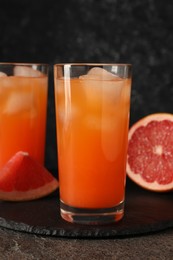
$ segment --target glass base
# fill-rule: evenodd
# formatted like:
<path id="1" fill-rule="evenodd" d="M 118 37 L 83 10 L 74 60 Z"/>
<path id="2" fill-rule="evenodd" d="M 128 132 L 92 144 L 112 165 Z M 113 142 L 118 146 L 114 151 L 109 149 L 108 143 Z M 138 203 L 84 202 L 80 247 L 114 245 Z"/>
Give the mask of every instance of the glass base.
<path id="1" fill-rule="evenodd" d="M 67 221 L 72 223 L 87 224 L 106 224 L 114 222 L 121 220 L 124 214 L 124 202 L 122 202 L 118 205 L 114 207 L 110 208 L 93 209 L 83 208 L 77 208 L 66 205 L 64 202 L 60 201 L 60 213 L 62 218 Z"/>

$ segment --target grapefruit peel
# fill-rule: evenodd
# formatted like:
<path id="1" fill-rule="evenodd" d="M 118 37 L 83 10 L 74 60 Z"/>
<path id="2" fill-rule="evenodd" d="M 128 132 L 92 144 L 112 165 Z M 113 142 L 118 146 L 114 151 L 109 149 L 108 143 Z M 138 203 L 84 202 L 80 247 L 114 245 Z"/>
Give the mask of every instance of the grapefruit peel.
<path id="1" fill-rule="evenodd" d="M 55 191 L 58 187 L 58 182 L 48 170 L 40 164 L 26 152 L 19 151 L 5 164 L 3 168 L 0 169 L 0 200 L 11 201 L 24 201 L 35 200 L 46 196 L 50 194 Z"/>
<path id="2" fill-rule="evenodd" d="M 152 191 L 159 192 L 165 192 L 173 190 L 173 114 L 165 113 L 154 113 L 156 114 L 151 114 L 141 119 L 137 122 L 129 129 L 128 140 L 129 144 L 128 146 L 127 161 L 127 165 L 126 169 L 127 175 L 130 179 L 138 185 L 145 189 Z M 164 149 L 164 144 L 163 139 L 160 145 L 159 142 L 160 135 L 165 136 L 166 129 L 163 130 L 163 132 L 157 134 L 157 131 L 152 133 L 152 125 L 150 128 L 150 132 L 152 136 L 145 136 L 145 129 L 149 128 L 151 123 L 155 124 L 163 122 L 170 122 L 171 127 L 172 131 L 167 133 L 167 144 L 169 141 L 169 149 L 167 150 Z M 158 174 L 157 169 L 162 169 L 162 182 L 157 181 Z M 155 144 L 153 147 L 153 142 L 152 138 L 157 139 Z M 164 178 L 169 179 L 168 183 L 164 183 Z M 144 150 L 146 149 L 145 144 L 147 144 L 148 153 Z M 163 160 L 167 165 L 164 167 L 162 164 Z M 133 165 L 133 160 L 136 161 L 136 165 Z M 147 177 L 147 168 L 150 170 Z M 146 169 L 144 169 L 143 165 L 145 162 Z M 153 161 L 157 158 L 157 163 Z M 165 169 L 169 169 L 169 175 L 167 170 Z M 134 170 L 139 169 L 139 172 Z M 140 145 L 145 139 L 144 143 Z M 166 155 L 168 158 L 166 161 Z"/>

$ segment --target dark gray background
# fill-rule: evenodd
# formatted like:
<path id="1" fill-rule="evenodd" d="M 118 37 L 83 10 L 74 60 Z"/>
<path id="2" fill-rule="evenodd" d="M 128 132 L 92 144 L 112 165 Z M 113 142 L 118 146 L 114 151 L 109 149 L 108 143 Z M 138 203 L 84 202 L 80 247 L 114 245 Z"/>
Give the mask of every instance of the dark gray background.
<path id="1" fill-rule="evenodd" d="M 60 62 L 107 62 L 132 63 L 133 67 L 133 80 L 131 106 L 131 114 L 130 125 L 140 118 L 148 114 L 156 112 L 173 112 L 173 46 L 173 1 L 153 0 L 78 0 L 14 0 L 0 0 L 0 62 L 42 62 L 51 64 L 50 76 L 48 114 L 46 161 L 46 165 L 53 168 L 57 168 L 56 153 L 55 124 L 54 102 L 53 93 L 52 64 Z"/>

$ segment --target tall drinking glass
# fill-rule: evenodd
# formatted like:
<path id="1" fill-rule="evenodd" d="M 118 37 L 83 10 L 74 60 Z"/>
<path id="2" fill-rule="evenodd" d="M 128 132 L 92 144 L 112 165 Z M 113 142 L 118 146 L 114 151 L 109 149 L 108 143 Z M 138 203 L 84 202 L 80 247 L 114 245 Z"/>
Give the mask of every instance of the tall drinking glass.
<path id="1" fill-rule="evenodd" d="M 59 177 L 60 187 L 60 209 L 62 218 L 70 222 L 84 223 L 89 224 L 96 224 L 114 222 L 119 220 L 123 217 L 124 211 L 126 172 L 126 160 L 128 136 L 129 115 L 131 84 L 131 65 L 125 64 L 55 64 L 54 69 L 55 97 L 57 136 Z"/>
<path id="2" fill-rule="evenodd" d="M 36 159 L 39 163 L 44 164 L 45 143 L 46 125 L 47 102 L 48 80 L 48 65 L 42 64 L 22 64 L 16 63 L 12 64 L 8 63 L 0 63 L 0 168 L 2 168 L 7 161 L 18 151 L 23 151 L 28 153 Z"/>

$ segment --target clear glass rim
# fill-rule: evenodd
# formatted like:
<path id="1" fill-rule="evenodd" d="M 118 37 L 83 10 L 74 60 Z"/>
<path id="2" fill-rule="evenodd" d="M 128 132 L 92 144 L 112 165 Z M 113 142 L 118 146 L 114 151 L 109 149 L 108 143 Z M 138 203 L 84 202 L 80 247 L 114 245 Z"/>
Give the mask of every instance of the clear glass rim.
<path id="1" fill-rule="evenodd" d="M 129 63 L 56 63 L 55 62 L 54 67 L 59 66 L 63 66 L 67 65 L 72 66 L 125 66 L 130 67 L 133 65 Z"/>
<path id="2" fill-rule="evenodd" d="M 45 66 L 49 67 L 49 64 L 47 63 L 36 63 L 22 62 L 0 62 L 0 65 L 5 65 L 9 66 L 7 65 L 12 66 L 34 66 L 32 65 L 37 66 Z"/>

